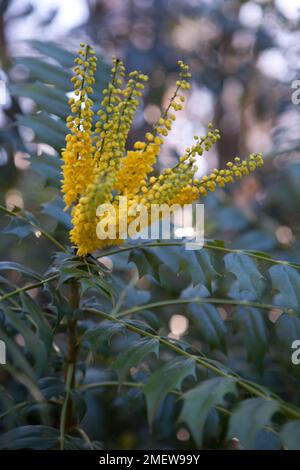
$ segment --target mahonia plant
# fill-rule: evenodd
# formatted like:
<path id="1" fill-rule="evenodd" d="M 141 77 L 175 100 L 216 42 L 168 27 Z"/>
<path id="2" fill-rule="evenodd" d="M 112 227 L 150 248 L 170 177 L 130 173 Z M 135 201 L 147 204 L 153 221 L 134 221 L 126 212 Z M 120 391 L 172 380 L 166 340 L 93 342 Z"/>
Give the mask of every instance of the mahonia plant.
<path id="1" fill-rule="evenodd" d="M 144 141 L 137 141 L 131 150 L 126 149 L 127 138 L 148 77 L 138 71 L 130 72 L 127 78 L 123 62 L 113 56 L 110 84 L 103 91 L 103 98 L 95 117 L 93 109 L 94 104 L 90 97 L 93 92 L 97 59 L 94 50 L 88 45 L 81 43 L 74 67 L 74 96 L 69 99 L 71 113 L 67 118 L 67 125 L 69 132 L 66 137 L 66 146 L 62 152 L 63 162 L 63 180 L 62 187 L 66 208 L 72 207 L 72 218 L 73 226 L 70 236 L 79 256 L 83 256 L 109 244 L 121 244 L 124 240 L 124 234 L 118 233 L 119 227 L 118 221 L 123 216 L 119 212 L 119 196 L 127 196 L 127 220 L 129 224 L 136 207 L 142 203 L 148 210 L 152 204 L 182 205 L 191 203 L 207 193 L 232 182 L 243 175 L 247 175 L 263 164 L 262 154 L 251 154 L 244 162 L 237 157 L 231 162 L 227 163 L 227 169 L 216 169 L 210 174 L 199 179 L 195 177 L 197 169 L 195 157 L 209 151 L 220 138 L 220 132 L 209 123 L 207 135 L 194 137 L 195 141 L 184 153 L 173 168 L 167 168 L 158 176 L 154 176 L 154 166 L 158 159 L 165 138 L 169 133 L 176 118 L 176 112 L 180 111 L 185 100 L 184 91 L 191 87 L 188 81 L 191 77 L 188 67 L 182 60 L 178 60 L 179 76 L 174 93 L 167 107 L 151 132 L 147 132 Z M 96 213 L 98 205 L 110 202 L 116 208 L 117 220 L 110 221 L 116 225 L 116 236 L 114 240 L 110 239 L 101 240 L 97 237 L 96 228 L 100 217 Z"/>

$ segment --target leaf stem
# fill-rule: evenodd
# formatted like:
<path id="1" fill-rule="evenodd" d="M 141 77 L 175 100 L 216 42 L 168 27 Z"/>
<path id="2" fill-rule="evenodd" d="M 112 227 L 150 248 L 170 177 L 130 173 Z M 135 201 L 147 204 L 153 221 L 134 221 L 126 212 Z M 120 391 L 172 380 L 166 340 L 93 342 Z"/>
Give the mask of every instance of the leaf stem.
<path id="1" fill-rule="evenodd" d="M 1 302 L 21 293 L 24 292 L 28 291 L 41 286 L 58 278 L 58 273 L 54 275 L 49 277 L 38 282 L 27 285 L 19 288 L 0 296 L 0 302 Z"/>
<path id="2" fill-rule="evenodd" d="M 60 450 L 64 450 L 65 440 L 65 434 L 67 421 L 67 417 L 69 406 L 71 392 L 72 388 L 72 384 L 74 373 L 74 364 L 70 363 L 69 365 L 68 363 L 66 382 L 66 393 L 62 408 L 60 420 Z"/>
<path id="3" fill-rule="evenodd" d="M 92 390 L 96 388 L 107 387 L 116 387 L 137 388 L 141 388 L 145 385 L 141 382 L 132 382 L 126 381 L 122 382 L 116 381 L 106 381 L 104 382 L 100 382 L 85 384 L 80 387 L 81 392 L 82 391 L 87 391 Z"/>
<path id="4" fill-rule="evenodd" d="M 18 218 L 23 221 L 30 225 L 39 231 L 40 231 L 42 235 L 50 241 L 58 248 L 62 251 L 66 253 L 67 253 L 67 249 L 57 240 L 49 233 L 41 227 L 34 223 L 33 221 L 29 220 L 24 216 L 19 213 L 16 213 L 5 208 L 4 206 L 0 205 L 0 212 L 4 213 L 9 216 Z"/>
<path id="5" fill-rule="evenodd" d="M 117 315 L 116 316 L 120 318 L 129 315 L 145 310 L 150 309 L 173 305 L 178 305 L 194 303 L 205 304 L 228 305 L 232 305 L 248 307 L 259 308 L 265 310 L 279 309 L 282 311 L 287 313 L 291 311 L 291 309 L 278 306 L 271 304 L 257 302 L 245 300 L 226 299 L 222 298 L 218 299 L 214 298 L 204 298 L 194 297 L 196 298 L 184 299 L 170 299 L 163 301 L 155 302 L 147 304 L 137 306 L 126 310 L 124 310 Z"/>
<path id="6" fill-rule="evenodd" d="M 60 449 L 64 450 L 65 433 L 67 428 L 73 427 L 75 422 L 73 414 L 73 404 L 70 396 L 72 391 L 75 387 L 76 361 L 79 348 L 77 336 L 77 320 L 74 316 L 74 311 L 78 308 L 80 300 L 78 284 L 76 280 L 72 279 L 69 284 L 70 286 L 70 305 L 72 309 L 72 313 L 68 320 L 67 340 L 68 344 L 68 348 L 66 361 L 65 378 L 65 384 L 66 394 L 61 413 L 60 430 Z"/>
<path id="7" fill-rule="evenodd" d="M 263 253 L 258 253 L 253 251 L 247 250 L 232 249 L 225 247 L 219 246 L 212 242 L 207 241 L 203 246 L 204 249 L 215 251 L 220 251 L 226 253 L 242 253 L 252 258 L 267 262 L 272 264 L 276 264 L 289 266 L 295 269 L 300 270 L 300 264 L 283 260 L 275 259 Z M 128 251 L 135 249 L 140 249 L 160 247 L 175 246 L 184 246 L 186 242 L 182 241 L 159 242 L 155 241 L 157 242 L 141 243 L 129 245 L 123 247 L 115 248 L 103 252 L 103 256 L 110 256 Z"/>

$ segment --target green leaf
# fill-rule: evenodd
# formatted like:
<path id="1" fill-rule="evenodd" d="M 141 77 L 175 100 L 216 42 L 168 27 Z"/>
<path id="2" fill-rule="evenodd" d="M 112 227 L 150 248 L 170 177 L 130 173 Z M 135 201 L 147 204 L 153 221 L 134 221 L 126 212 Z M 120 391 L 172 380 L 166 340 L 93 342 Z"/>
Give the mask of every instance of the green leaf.
<path id="1" fill-rule="evenodd" d="M 128 259 L 128 262 L 134 262 L 138 271 L 139 275 L 140 278 L 149 273 L 149 264 L 147 260 L 145 255 L 141 249 L 134 249 L 130 251 Z"/>
<path id="2" fill-rule="evenodd" d="M 158 357 L 159 353 L 159 341 L 156 339 L 152 339 L 144 338 L 135 342 L 126 350 L 121 352 L 113 365 L 113 369 L 117 371 L 120 383 L 125 378 L 130 368 L 135 366 L 139 364 L 148 354 L 153 353 Z"/>
<path id="3" fill-rule="evenodd" d="M 277 321 L 275 325 L 276 333 L 278 337 L 281 344 L 285 347 L 287 352 L 290 353 L 291 344 L 295 340 L 300 338 L 300 317 L 292 316 L 288 314 L 281 314 Z"/>
<path id="4" fill-rule="evenodd" d="M 47 83 L 53 85 L 59 89 L 67 92 L 72 89 L 71 78 L 71 73 L 63 69 L 62 67 L 48 63 L 44 60 L 36 58 L 30 57 L 22 57 L 15 59 L 18 63 L 26 67 L 30 71 L 30 75 L 39 81 L 43 83 Z"/>
<path id="5" fill-rule="evenodd" d="M 157 315 L 150 311 L 145 310 L 145 311 L 139 313 L 134 317 L 142 321 L 146 322 L 146 324 L 150 327 L 156 332 L 158 331 L 162 324 L 161 320 Z"/>
<path id="6" fill-rule="evenodd" d="M 14 235 L 21 239 L 21 240 L 25 238 L 36 231 L 36 227 L 31 224 L 39 225 L 36 219 L 30 212 L 26 211 L 22 211 L 18 208 L 13 209 L 13 215 L 9 215 L 10 221 L 8 225 L 3 229 L 2 228 L 2 233 L 8 234 L 10 235 Z M 19 218 L 17 214 L 21 212 L 22 214 L 22 218 Z"/>
<path id="7" fill-rule="evenodd" d="M 42 205 L 42 212 L 53 218 L 58 222 L 62 224 L 63 226 L 69 230 L 72 226 L 70 214 L 68 212 L 64 211 L 65 205 L 63 201 L 60 197 L 56 197 L 53 199 L 43 204 Z"/>
<path id="8" fill-rule="evenodd" d="M 283 302 L 280 302 L 280 304 L 293 309 L 299 309 L 300 305 L 300 277 L 298 272 L 294 269 L 288 266 L 277 265 L 270 267 L 269 272 L 271 277 L 273 288 L 279 292 Z"/>
<path id="9" fill-rule="evenodd" d="M 100 326 L 86 332 L 83 337 L 83 340 L 87 340 L 93 347 L 97 347 L 101 346 L 104 342 L 108 341 L 109 342 L 114 334 L 124 333 L 126 328 L 122 324 L 109 321 L 103 321 Z"/>
<path id="10" fill-rule="evenodd" d="M 66 128 L 64 123 L 42 113 L 32 116 L 25 115 L 27 116 L 18 115 L 17 121 L 18 125 L 22 125 L 30 128 L 34 131 L 35 137 L 36 142 L 48 144 L 59 152 L 61 148 L 63 148 L 65 144 L 65 140 Z"/>
<path id="11" fill-rule="evenodd" d="M 39 83 L 27 83 L 25 84 L 11 85 L 10 88 L 12 95 L 26 97 L 32 99 L 36 104 L 40 110 L 45 111 L 51 114 L 57 115 L 65 120 L 69 112 L 69 107 L 67 103 L 67 98 L 66 94 L 57 87 L 49 86 Z"/>
<path id="12" fill-rule="evenodd" d="M 46 344 L 39 338 L 37 333 L 32 331 L 29 327 L 26 321 L 25 321 L 8 307 L 2 305 L 2 308 L 8 321 L 18 332 L 24 339 L 26 347 L 33 357 L 34 368 L 36 372 L 37 376 L 40 376 L 47 366 L 47 357 Z"/>
<path id="13" fill-rule="evenodd" d="M 185 288 L 190 284 L 190 278 L 187 271 L 181 271 L 176 273 L 171 270 L 169 266 L 165 264 L 161 264 L 158 269 L 160 285 L 166 291 L 174 294 L 174 295 L 178 294 Z"/>
<path id="14" fill-rule="evenodd" d="M 182 381 L 188 376 L 193 375 L 195 378 L 195 361 L 192 359 L 176 359 L 170 361 L 162 366 L 152 374 L 143 390 L 146 398 L 149 426 L 152 427 L 155 416 L 158 411 L 159 407 L 169 392 L 181 389 Z"/>
<path id="15" fill-rule="evenodd" d="M 6 345 L 8 355 L 9 354 L 12 365 L 13 364 L 24 372 L 27 376 L 31 378 L 31 380 L 35 381 L 35 374 L 31 366 L 26 358 L 23 353 L 13 340 L 5 333 L 0 326 L 0 338 Z"/>
<path id="16" fill-rule="evenodd" d="M 189 273 L 193 286 L 201 283 L 204 284 L 206 279 L 206 275 L 198 261 L 197 251 L 185 251 L 181 257 L 180 265 L 180 269 L 186 273 Z"/>
<path id="17" fill-rule="evenodd" d="M 59 398 L 64 397 L 65 393 L 65 386 L 64 381 L 56 377 L 44 377 L 40 379 L 39 378 L 38 385 L 40 390 L 42 394 L 45 398 L 47 400 L 49 400 L 53 398 Z"/>
<path id="18" fill-rule="evenodd" d="M 35 232 L 36 230 L 33 226 L 29 224 L 25 221 L 16 217 L 12 217 L 8 225 L 3 229 L 2 230 L 2 234 L 14 235 L 15 236 L 22 240 L 24 239 Z"/>
<path id="19" fill-rule="evenodd" d="M 248 359 L 250 361 L 255 363 L 258 367 L 262 366 L 263 359 L 265 354 L 268 349 L 268 343 L 264 318 L 264 313 L 263 313 L 257 309 L 250 307 L 239 307 L 236 311 L 235 320 L 239 327 L 239 329 L 242 333 L 245 341 Z"/>
<path id="20" fill-rule="evenodd" d="M 71 400 L 73 408 L 73 413 L 77 420 L 79 424 L 80 423 L 84 417 L 87 411 L 87 405 L 86 401 L 81 393 L 77 390 L 72 390 L 71 393 Z"/>
<path id="21" fill-rule="evenodd" d="M 178 269 L 175 265 L 174 273 L 177 273 L 177 271 L 188 273 L 191 279 L 193 285 L 210 283 L 209 282 L 213 279 L 217 277 L 218 275 L 212 264 L 210 254 L 205 250 L 198 250 L 194 251 L 186 250 L 183 247 L 179 248 L 179 247 L 174 250 L 173 256 L 177 256 L 179 265 Z"/>
<path id="22" fill-rule="evenodd" d="M 128 325 L 130 325 L 139 328 L 140 330 L 148 332 L 152 334 L 156 334 L 156 332 L 147 322 L 137 319 L 130 319 L 123 322 Z"/>
<path id="23" fill-rule="evenodd" d="M 106 280 L 103 275 L 103 273 L 89 273 L 83 269 L 78 268 L 66 265 L 67 266 L 62 266 L 59 272 L 59 276 L 58 285 L 60 286 L 65 283 L 71 279 L 77 279 L 80 285 L 82 295 L 87 289 L 93 288 L 95 289 L 98 288 L 103 293 L 112 299 L 114 293 L 113 288 Z"/>
<path id="24" fill-rule="evenodd" d="M 87 274 L 85 270 L 70 266 L 65 265 L 67 266 L 62 266 L 59 272 L 59 276 L 58 285 L 60 286 L 65 283 L 71 279 L 82 279 L 82 278 L 87 276 Z"/>
<path id="25" fill-rule="evenodd" d="M 270 425 L 273 416 L 279 409 L 279 405 L 277 401 L 273 400 L 267 400 L 260 398 L 250 398 L 240 403 L 233 412 L 230 418 L 229 424 L 229 428 L 227 436 L 228 439 L 237 438 L 240 440 L 242 446 L 246 449 L 255 449 L 255 442 L 258 431 L 262 429 L 265 426 Z"/>
<path id="26" fill-rule="evenodd" d="M 282 448 L 279 437 L 277 433 L 268 429 L 264 428 L 258 432 L 256 439 L 256 444 L 255 446 L 256 450 L 279 450 Z"/>
<path id="27" fill-rule="evenodd" d="M 196 250 L 195 253 L 196 256 L 199 264 L 207 280 L 211 280 L 216 278 L 220 276 L 220 274 L 216 271 L 214 267 L 211 259 L 211 255 L 209 254 L 208 250 L 203 249 L 201 250 Z"/>
<path id="28" fill-rule="evenodd" d="M 13 270 L 21 273 L 24 274 L 29 277 L 35 279 L 39 281 L 43 278 L 37 273 L 29 268 L 26 267 L 18 263 L 10 262 L 2 261 L 4 262 L 0 262 L 0 271 L 3 270 Z"/>
<path id="29" fill-rule="evenodd" d="M 87 290 L 95 288 L 95 282 L 93 278 L 89 277 L 82 277 L 78 279 L 78 280 L 80 287 L 80 295 L 83 296 Z"/>
<path id="30" fill-rule="evenodd" d="M 284 425 L 280 433 L 280 438 L 283 445 L 287 450 L 300 450 L 300 420 L 293 420 L 295 421 L 291 421 Z"/>
<path id="31" fill-rule="evenodd" d="M 0 388 L 0 415 L 4 429 L 9 429 L 15 427 L 15 423 L 17 422 L 18 416 L 18 408 L 16 408 L 13 397 L 7 392 L 6 391 L 2 385 Z"/>
<path id="32" fill-rule="evenodd" d="M 55 184 L 56 187 L 60 187 L 61 181 L 60 183 L 61 175 L 61 160 L 57 157 L 44 153 L 42 155 L 38 156 L 31 155 L 30 160 L 30 169 L 40 175 L 45 179 L 47 183 Z"/>
<path id="33" fill-rule="evenodd" d="M 59 253 L 55 258 L 55 266 L 59 274 L 59 280 L 58 285 L 61 285 L 71 279 L 77 279 L 81 286 L 81 293 L 92 287 L 95 289 L 99 289 L 109 297 L 114 296 L 114 287 L 112 284 L 112 278 L 107 271 L 106 267 L 91 257 L 88 262 L 82 258 L 76 257 L 67 253 Z"/>
<path id="34" fill-rule="evenodd" d="M 219 377 L 207 380 L 195 388 L 194 388 L 183 394 L 184 404 L 179 419 L 180 422 L 184 422 L 188 425 L 194 440 L 199 448 L 200 448 L 202 444 L 204 427 L 209 414 L 215 406 L 223 404 L 225 395 L 229 393 L 236 394 L 236 383 L 234 379 L 224 378 Z"/>
<path id="35" fill-rule="evenodd" d="M 225 256 L 224 259 L 225 266 L 228 271 L 234 274 L 237 280 L 237 284 L 240 292 L 243 297 L 249 296 L 253 299 L 259 298 L 262 293 L 264 289 L 265 284 L 264 279 L 262 275 L 259 271 L 254 261 L 248 256 L 241 253 L 230 253 Z"/>
<path id="36" fill-rule="evenodd" d="M 61 47 L 55 43 L 50 41 L 46 41 L 30 40 L 29 43 L 31 46 L 46 56 L 54 59 L 62 65 L 63 67 L 70 68 L 74 65 L 74 60 L 76 56 L 75 54 Z"/>
<path id="37" fill-rule="evenodd" d="M 158 281 L 159 279 L 159 266 L 164 265 L 175 274 L 179 273 L 180 265 L 180 261 L 177 248 L 171 246 L 166 248 L 167 247 L 144 248 L 142 249 L 149 264 L 151 272 Z"/>
<path id="38" fill-rule="evenodd" d="M 53 448 L 57 444 L 59 437 L 59 432 L 57 429 L 46 426 L 40 425 L 33 426 L 22 426 L 12 430 L 0 436 L 0 449 L 16 450 L 19 449 L 29 449 L 40 450 Z"/>
<path id="39" fill-rule="evenodd" d="M 193 303 L 187 306 L 187 312 L 189 317 L 197 329 L 197 333 L 199 333 L 199 336 L 205 340 L 211 348 L 219 348 L 223 350 L 226 348 L 225 341 L 226 328 L 225 324 L 218 311 L 216 307 L 210 304 L 201 304 Z"/>
<path id="40" fill-rule="evenodd" d="M 29 43 L 39 51 L 46 56 L 46 59 L 33 57 L 20 57 L 16 59 L 17 62 L 29 69 L 31 76 L 40 82 L 52 85 L 59 91 L 66 92 L 71 91 L 72 85 L 70 81 L 71 75 L 70 68 L 74 65 L 74 61 L 76 54 L 67 50 L 52 42 L 45 42 L 33 40 Z M 101 99 L 101 95 L 100 90 L 106 87 L 109 80 L 110 66 L 104 62 L 101 57 L 97 57 L 98 63 L 97 71 L 95 73 L 95 77 L 94 98 L 98 100 Z M 47 60 L 48 57 L 57 61 L 60 65 L 54 65 Z M 53 113 L 57 115 L 63 111 L 55 110 Z M 52 105 L 47 102 L 47 109 Z M 50 107 L 48 112 L 52 112 Z"/>
<path id="41" fill-rule="evenodd" d="M 30 296 L 25 293 L 21 293 L 20 296 L 22 304 L 22 311 L 27 313 L 30 320 L 34 325 L 38 332 L 39 337 L 45 346 L 45 347 L 49 355 L 52 345 L 53 335 L 52 330 L 41 308 Z"/>

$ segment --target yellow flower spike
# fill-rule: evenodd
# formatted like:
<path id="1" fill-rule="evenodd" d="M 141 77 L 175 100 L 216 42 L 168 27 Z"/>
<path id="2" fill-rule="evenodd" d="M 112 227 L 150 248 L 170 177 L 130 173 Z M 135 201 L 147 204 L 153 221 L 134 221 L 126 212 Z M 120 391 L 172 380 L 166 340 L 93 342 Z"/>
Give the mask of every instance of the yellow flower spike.
<path id="1" fill-rule="evenodd" d="M 72 219 L 74 226 L 70 233 L 71 240 L 78 249 L 77 253 L 79 256 L 83 256 L 94 251 L 101 246 L 101 240 L 99 240 L 96 233 L 97 219 L 96 215 L 97 207 L 101 204 L 112 202 L 112 192 L 114 185 L 114 175 L 111 173 L 106 175 L 96 175 L 93 182 L 88 185 L 85 195 L 80 198 L 77 205 L 72 209 Z M 102 247 L 108 242 L 102 241 Z"/>
<path id="2" fill-rule="evenodd" d="M 71 133 L 66 136 L 66 147 L 62 152 L 62 156 L 64 162 L 62 167 L 63 173 L 62 190 L 64 194 L 64 198 L 67 208 L 76 201 L 88 183 L 92 181 L 94 164 L 93 159 L 94 148 L 92 142 L 92 135 L 91 130 L 93 113 L 91 109 L 92 102 L 89 100 L 88 95 L 92 90 L 86 83 L 86 72 L 89 72 L 90 76 L 89 83 L 94 83 L 93 75 L 96 68 L 96 58 L 92 55 L 90 46 L 86 45 L 80 53 L 85 59 L 75 62 L 78 66 L 74 67 L 75 77 L 72 77 L 72 82 L 75 82 L 74 94 L 77 98 L 69 100 L 72 114 L 67 119 L 67 125 Z"/>
<path id="3" fill-rule="evenodd" d="M 121 161 L 121 165 L 117 180 L 116 189 L 120 192 L 124 191 L 126 194 L 139 192 L 141 187 L 141 182 L 152 170 L 161 147 L 164 142 L 162 136 L 167 136 L 170 129 L 171 131 L 173 116 L 169 118 L 169 111 L 178 95 L 178 91 L 180 90 L 182 84 L 180 81 L 180 84 L 175 91 L 173 96 L 170 101 L 169 105 L 159 120 L 157 125 L 153 128 L 153 133 L 147 133 L 146 136 L 147 143 L 141 142 L 136 142 L 134 145 L 134 149 L 142 151 L 134 153 L 128 152 L 127 156 Z"/>
<path id="4" fill-rule="evenodd" d="M 140 94 L 137 90 L 145 88 L 142 82 L 145 82 L 146 76 L 136 71 L 131 72 L 125 88 L 122 88 L 125 68 L 122 62 L 115 58 L 112 70 L 112 80 L 108 87 L 108 93 L 101 102 L 102 108 L 98 113 L 100 119 L 96 126 L 96 130 L 100 137 L 95 139 L 98 149 L 96 153 L 96 160 L 99 162 L 98 167 L 100 172 L 108 168 L 111 164 L 112 159 L 117 164 L 113 166 L 118 167 L 120 160 L 124 153 L 127 138 L 137 106 L 138 106 Z"/>
<path id="5" fill-rule="evenodd" d="M 120 60 L 113 58 L 112 80 L 104 91 L 96 125 L 93 128 L 93 103 L 89 96 L 93 90 L 96 61 L 93 50 L 82 43 L 75 62 L 73 82 L 74 86 L 74 96 L 67 101 L 72 112 L 65 121 L 69 132 L 66 136 L 66 148 L 62 150 L 63 164 L 63 190 L 66 206 L 73 205 L 72 212 L 73 227 L 70 236 L 79 256 L 84 256 L 104 246 L 123 243 L 123 236 L 129 227 L 118 228 L 125 215 L 129 224 L 132 219 L 139 204 L 144 204 L 149 213 L 152 204 L 189 204 L 219 187 L 223 187 L 261 166 L 263 163 L 262 154 L 251 154 L 244 162 L 237 157 L 226 165 L 226 169 L 216 170 L 200 179 L 196 178 L 196 156 L 210 150 L 220 138 L 220 132 L 209 122 L 206 136 L 194 136 L 194 142 L 179 159 L 174 168 L 168 168 L 158 175 L 153 177 L 152 172 L 165 137 L 169 134 L 176 116 L 171 110 L 179 111 L 185 99 L 185 92 L 190 86 L 188 82 L 190 75 L 188 68 L 182 61 L 178 61 L 180 72 L 174 93 L 166 109 L 151 132 L 146 133 L 145 142 L 137 141 L 131 150 L 125 151 L 126 141 L 141 94 L 148 77 L 137 71 L 132 72 L 125 79 L 125 67 Z M 98 223 L 104 219 L 96 214 L 98 206 L 103 203 L 112 203 L 116 213 L 116 220 L 108 217 L 115 230 L 115 238 L 103 240 L 97 237 L 96 228 Z M 127 196 L 128 204 L 127 208 L 118 208 L 122 196 Z"/>
<path id="6" fill-rule="evenodd" d="M 149 143 L 148 145 L 134 151 L 129 151 L 125 157 L 121 160 L 120 167 L 117 177 L 116 184 L 116 188 L 119 193 L 130 194 L 135 194 L 139 192 L 147 175 L 151 172 L 160 148 L 161 147 L 154 143 Z"/>
<path id="7" fill-rule="evenodd" d="M 263 162 L 263 158 L 261 154 L 250 154 L 248 158 L 243 161 L 237 156 L 234 160 L 235 164 L 228 162 L 226 170 L 219 170 L 215 169 L 210 175 L 203 177 L 200 181 L 199 186 L 199 193 L 206 196 L 207 190 L 212 191 L 216 190 L 216 185 L 223 188 L 226 184 L 234 182 L 234 177 L 240 179 L 244 175 L 248 175 L 250 171 L 254 171 L 257 166 L 262 166 Z"/>

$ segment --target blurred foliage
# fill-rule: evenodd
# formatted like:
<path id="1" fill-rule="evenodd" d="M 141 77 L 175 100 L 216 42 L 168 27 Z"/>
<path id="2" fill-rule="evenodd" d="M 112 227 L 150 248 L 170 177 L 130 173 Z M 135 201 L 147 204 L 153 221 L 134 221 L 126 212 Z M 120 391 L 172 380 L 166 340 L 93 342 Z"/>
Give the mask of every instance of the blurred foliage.
<path id="1" fill-rule="evenodd" d="M 8 364 L 0 368 L 0 447 L 54 448 L 62 441 L 61 425 L 66 403 L 73 403 L 73 421 L 66 423 L 65 448 L 154 448 L 177 449 L 240 447 L 254 449 L 299 448 L 300 419 L 299 386 L 299 368 L 291 363 L 291 343 L 300 337 L 299 310 L 300 297 L 298 216 L 300 176 L 296 110 L 290 99 L 290 81 L 297 77 L 297 22 L 286 18 L 273 1 L 251 2 L 233 0 L 210 2 L 145 1 L 117 2 L 89 2 L 89 20 L 70 34 L 71 39 L 87 35 L 99 46 L 99 54 L 106 58 L 114 52 L 121 54 L 130 68 L 140 68 L 154 77 L 154 87 L 149 89 L 135 126 L 134 140 L 150 127 L 149 106 L 159 106 L 166 98 L 177 59 L 183 55 L 190 65 L 201 100 L 196 102 L 201 111 L 187 118 L 203 123 L 212 118 L 223 134 L 218 151 L 219 165 L 223 166 L 229 155 L 266 149 L 268 158 L 265 168 L 230 190 L 220 191 L 206 199 L 206 247 L 198 252 L 188 252 L 181 246 L 166 246 L 158 242 L 148 246 L 132 245 L 98 254 L 99 258 L 78 259 L 68 250 L 64 253 L 70 221 L 63 207 L 59 191 L 60 166 L 59 151 L 64 142 L 67 93 L 70 89 L 70 68 L 74 55 L 57 42 L 30 41 L 31 55 L 11 58 L 8 38 L 3 27 L 0 39 L 1 57 L 9 90 L 8 103 L 2 108 L 0 136 L 0 203 L 11 212 L 1 215 L 1 258 L 8 260 L 0 263 L 1 308 L 0 313 L 0 336 L 8 345 Z M 64 370 L 70 324 L 76 318 L 81 345 L 77 365 L 77 388 L 69 390 Z M 276 50 L 286 57 L 286 79 L 277 79 L 264 73 L 259 66 L 264 52 Z M 257 5 L 262 16 L 257 26 L 246 25 L 240 10 L 247 4 Z M 10 1 L 1 1 L 0 6 L 0 24 L 14 20 L 6 13 Z M 97 79 L 99 93 L 106 81 L 107 68 L 103 59 Z M 70 284 L 80 288 L 80 303 L 73 308 Z M 289 40 L 289 54 L 278 38 L 283 32 Z M 211 110 L 201 106 L 205 95 L 211 98 Z M 189 324 L 176 333 L 176 318 L 180 325 Z M 31 15 L 33 11 L 25 8 L 22 14 Z M 54 13 L 43 27 L 55 20 Z M 171 147 L 171 158 L 178 150 Z M 288 262 L 273 262 L 272 258 Z"/>

